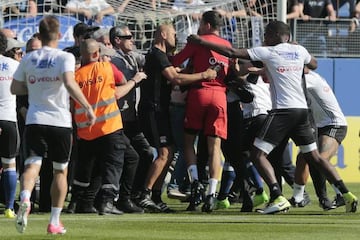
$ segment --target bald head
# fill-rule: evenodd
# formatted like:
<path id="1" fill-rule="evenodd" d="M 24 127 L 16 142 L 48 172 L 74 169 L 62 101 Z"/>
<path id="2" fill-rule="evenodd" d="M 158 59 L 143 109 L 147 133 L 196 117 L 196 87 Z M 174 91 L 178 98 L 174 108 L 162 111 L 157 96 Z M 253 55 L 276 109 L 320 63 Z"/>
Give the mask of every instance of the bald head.
<path id="1" fill-rule="evenodd" d="M 13 30 L 5 28 L 1 29 L 0 30 L 7 38 L 16 38 L 16 34 Z"/>
<path id="2" fill-rule="evenodd" d="M 94 39 L 85 39 L 87 40 L 83 40 L 80 44 L 80 52 L 82 59 L 82 63 L 85 64 L 86 64 L 90 62 L 98 61 L 99 57 L 99 50 L 100 46 L 98 42 Z"/>
<path id="3" fill-rule="evenodd" d="M 157 29 L 155 33 L 155 39 L 154 41 L 155 45 L 163 45 L 165 49 L 163 50 L 168 51 L 176 46 L 176 34 L 174 26 L 170 23 L 162 23 Z"/>

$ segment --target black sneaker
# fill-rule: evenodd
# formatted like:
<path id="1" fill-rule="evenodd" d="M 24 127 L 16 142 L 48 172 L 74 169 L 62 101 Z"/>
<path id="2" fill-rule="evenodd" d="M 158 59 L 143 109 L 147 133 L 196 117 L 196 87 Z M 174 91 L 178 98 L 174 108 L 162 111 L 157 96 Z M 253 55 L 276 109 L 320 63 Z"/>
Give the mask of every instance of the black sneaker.
<path id="1" fill-rule="evenodd" d="M 197 206 L 199 206 L 201 203 L 203 199 L 203 195 L 205 190 L 203 185 L 198 181 L 196 179 L 191 185 L 191 193 L 189 201 L 190 202 L 188 207 L 187 210 L 188 211 L 195 211 Z"/>
<path id="2" fill-rule="evenodd" d="M 304 207 L 309 204 L 310 204 L 310 200 L 309 198 L 305 198 L 300 201 L 301 202 L 296 202 L 293 196 L 292 198 L 288 200 L 293 207 Z"/>
<path id="3" fill-rule="evenodd" d="M 216 199 L 215 195 L 213 194 L 206 196 L 206 198 L 202 207 L 202 212 L 206 212 L 209 213 L 213 211 L 215 207 Z"/>
<path id="4" fill-rule="evenodd" d="M 345 206 L 345 201 L 342 195 L 341 194 L 337 194 L 334 198 L 333 202 L 332 202 L 334 206 L 338 207 L 343 206 Z"/>
<path id="5" fill-rule="evenodd" d="M 159 207 L 161 212 L 164 213 L 175 213 L 176 211 L 170 208 L 169 208 L 167 204 L 161 201 L 161 202 L 156 203 L 157 206 Z"/>
<path id="6" fill-rule="evenodd" d="M 155 204 L 151 198 L 149 193 L 144 192 L 140 197 L 140 199 L 138 201 L 138 205 L 143 208 L 143 209 L 148 210 L 151 212 L 161 212 L 161 209 Z"/>
<path id="7" fill-rule="evenodd" d="M 117 208 L 125 213 L 144 213 L 144 209 L 136 205 L 132 200 L 128 199 L 123 199 L 125 200 L 118 200 L 116 204 Z"/>
<path id="8" fill-rule="evenodd" d="M 123 212 L 117 209 L 116 206 L 115 206 L 110 202 L 105 202 L 107 203 L 102 203 L 99 208 L 99 215 L 107 215 L 111 214 L 118 215 L 122 215 L 123 213 Z"/>
<path id="9" fill-rule="evenodd" d="M 319 206 L 325 211 L 331 210 L 336 208 L 336 207 L 327 197 L 325 198 L 319 199 Z"/>

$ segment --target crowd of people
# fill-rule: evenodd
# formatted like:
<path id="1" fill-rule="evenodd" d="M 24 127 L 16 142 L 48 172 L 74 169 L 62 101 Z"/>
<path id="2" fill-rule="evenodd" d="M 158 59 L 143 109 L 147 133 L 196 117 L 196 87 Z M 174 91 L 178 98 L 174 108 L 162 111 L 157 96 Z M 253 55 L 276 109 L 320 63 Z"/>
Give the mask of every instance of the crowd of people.
<path id="1" fill-rule="evenodd" d="M 34 190 L 40 173 L 40 183 L 52 182 L 47 191 L 51 193 L 41 204 L 49 204 L 50 218 L 46 231 L 51 234 L 65 234 L 66 230 L 60 219 L 67 195 L 72 196 L 65 212 L 72 213 L 97 213 L 101 215 L 152 212 L 170 213 L 175 212 L 162 200 L 165 178 L 171 167 L 175 168 L 167 190 L 168 196 L 189 202 L 186 211 L 197 211 L 201 204 L 201 211 L 210 213 L 217 209 L 228 208 L 233 192 L 240 192 L 243 199 L 241 212 L 251 212 L 265 203 L 257 212 L 268 214 L 286 211 L 291 207 L 305 207 L 309 202 L 305 187 L 310 171 L 321 207 L 328 211 L 344 204 L 347 212 L 356 212 L 358 200 L 349 190 L 329 161 L 346 135 L 347 124 L 334 95 L 325 81 L 313 71 L 317 66 L 317 61 L 304 47 L 290 43 L 290 27 L 281 21 L 272 21 L 265 27 L 264 46 L 238 50 L 220 36 L 222 13 L 210 9 L 201 15 L 197 35 L 191 35 L 183 50 L 176 50 L 176 32 L 172 23 L 162 23 L 157 27 L 152 47 L 145 55 L 136 51 L 132 33 L 127 25 L 120 25 L 107 30 L 80 22 L 74 26 L 74 45 L 59 50 L 60 28 L 58 19 L 52 15 L 46 16 L 40 21 L 39 30 L 25 44 L 18 41 L 10 29 L 0 29 L 0 133 L 2 173 L 1 177 L 6 218 L 15 218 L 16 228 L 22 234 L 26 229 L 29 215 L 34 208 Z M 295 167 L 286 153 L 289 137 L 299 146 L 300 150 Z M 282 176 L 293 189 L 293 196 L 288 199 L 283 195 L 280 183 Z M 334 188 L 338 197 L 335 202 L 329 200 L 326 190 L 326 179 Z M 20 176 L 20 200 L 16 202 L 17 172 Z M 262 178 L 269 188 L 269 197 L 264 188 Z M 52 176 L 41 175 L 44 171 L 52 172 Z M 221 153 L 226 157 L 222 168 Z"/>
<path id="2" fill-rule="evenodd" d="M 25 17 L 35 17 L 39 14 L 54 13 L 68 14 L 76 17 L 83 21 L 93 21 L 100 25 L 104 16 L 136 11 L 136 9 L 140 9 L 144 10 L 149 9 L 172 13 L 180 13 L 187 8 L 192 8 L 196 6 L 204 6 L 207 1 L 199 0 L 163 0 L 159 1 L 155 0 L 142 0 L 138 1 L 128 0 L 116 1 L 96 0 L 86 0 L 82 1 L 76 0 L 23 0 L 16 3 L 4 3 L 1 10 L 6 21 L 12 18 Z M 353 32 L 358 25 L 358 21 L 360 17 L 360 0 L 354 0 L 287 0 L 287 19 L 301 19 L 308 22 L 312 18 L 326 18 L 331 21 L 336 21 L 337 18 L 346 18 L 354 20 L 351 29 Z M 234 5 L 234 9 L 218 10 L 222 15 L 228 17 L 238 17 L 257 16 L 270 17 L 276 13 L 276 5 L 269 0 L 251 0 L 249 1 L 240 1 Z M 340 15 L 338 10 L 345 5 L 347 5 L 348 13 Z M 198 19 L 200 15 L 193 12 L 191 17 Z"/>

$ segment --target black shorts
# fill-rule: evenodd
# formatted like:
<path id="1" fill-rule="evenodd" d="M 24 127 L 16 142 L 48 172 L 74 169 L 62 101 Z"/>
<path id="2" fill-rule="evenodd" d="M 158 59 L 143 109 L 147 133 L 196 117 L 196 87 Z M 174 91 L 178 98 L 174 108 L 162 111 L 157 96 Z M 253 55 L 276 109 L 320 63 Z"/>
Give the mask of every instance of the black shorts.
<path id="1" fill-rule="evenodd" d="M 320 137 L 324 135 L 334 138 L 340 145 L 346 136 L 347 132 L 347 126 L 340 126 L 330 125 L 320 128 L 318 128 L 318 136 Z"/>
<path id="2" fill-rule="evenodd" d="M 33 155 L 38 156 L 49 159 L 50 161 L 60 163 L 66 163 L 69 161 L 71 152 L 73 135 L 72 137 L 72 128 L 68 128 L 52 126 L 44 125 L 31 124 L 25 126 L 25 136 L 26 144 L 28 148 L 28 152 L 27 156 Z"/>
<path id="3" fill-rule="evenodd" d="M 310 144 L 315 143 L 316 140 L 309 120 L 308 109 L 278 109 L 270 111 L 261 129 L 256 137 L 262 140 L 275 146 L 280 144 L 284 138 L 291 138 L 295 142 L 297 146 L 305 146 Z"/>
<path id="4" fill-rule="evenodd" d="M 139 121 L 141 125 L 144 134 L 146 138 L 149 142 L 152 147 L 156 148 L 165 147 L 169 146 L 173 144 L 173 140 L 171 132 L 169 112 L 162 111 L 156 112 L 158 111 L 142 111 L 139 115 Z"/>
<path id="5" fill-rule="evenodd" d="M 0 157 L 9 158 L 13 158 L 17 156 L 19 149 L 19 136 L 17 124 L 16 122 L 0 120 L 0 126 L 1 130 L 0 137 Z"/>

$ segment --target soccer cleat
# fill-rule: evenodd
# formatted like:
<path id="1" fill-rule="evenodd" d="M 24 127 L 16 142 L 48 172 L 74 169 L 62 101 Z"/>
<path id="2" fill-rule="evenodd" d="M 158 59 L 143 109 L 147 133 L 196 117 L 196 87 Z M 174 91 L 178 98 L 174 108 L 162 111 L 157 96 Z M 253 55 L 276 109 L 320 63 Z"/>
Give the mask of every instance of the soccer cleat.
<path id="1" fill-rule="evenodd" d="M 271 214 L 279 212 L 285 212 L 289 209 L 291 205 L 288 200 L 284 197 L 283 196 L 279 196 L 273 201 L 268 203 L 266 207 L 263 209 L 258 212 L 260 212 L 264 214 Z"/>
<path id="2" fill-rule="evenodd" d="M 356 212 L 357 210 L 358 199 L 355 195 L 350 192 L 343 194 L 343 199 L 344 197 L 346 208 L 346 212 Z"/>
<path id="3" fill-rule="evenodd" d="M 253 207 L 256 207 L 269 202 L 269 198 L 265 191 L 264 191 L 260 194 L 258 194 L 254 195 L 252 202 L 253 200 Z"/>
<path id="4" fill-rule="evenodd" d="M 203 211 L 201 212 L 205 212 L 209 213 L 213 211 L 215 207 L 216 203 L 216 198 L 214 194 L 213 194 L 206 196 L 206 198 L 203 205 L 201 210 Z"/>
<path id="5" fill-rule="evenodd" d="M 6 218 L 12 219 L 16 217 L 16 215 L 14 211 L 15 210 L 9 209 L 5 209 L 4 214 Z"/>
<path id="6" fill-rule="evenodd" d="M 31 204 L 29 200 L 27 200 L 20 203 L 19 209 L 17 214 L 15 223 L 17 231 L 22 234 L 25 230 L 27 226 L 27 219 L 31 209 Z"/>
<path id="7" fill-rule="evenodd" d="M 333 201 L 333 205 L 337 207 L 344 206 L 345 206 L 345 201 L 342 195 L 341 194 L 337 194 L 334 199 Z"/>
<path id="8" fill-rule="evenodd" d="M 199 206 L 201 203 L 203 199 L 203 195 L 205 190 L 204 186 L 198 181 L 196 179 L 191 185 L 191 190 L 190 201 L 187 211 L 195 211 L 197 206 Z"/>
<path id="9" fill-rule="evenodd" d="M 310 199 L 308 198 L 304 198 L 300 201 L 296 201 L 294 197 L 293 197 L 287 201 L 291 204 L 292 207 L 305 207 L 305 206 L 310 204 Z"/>
<path id="10" fill-rule="evenodd" d="M 336 209 L 336 206 L 334 205 L 333 204 L 328 198 L 321 198 L 323 199 L 319 199 L 319 205 L 322 209 L 323 208 L 324 211 L 333 210 L 331 209 Z"/>
<path id="11" fill-rule="evenodd" d="M 227 199 L 229 198 L 226 198 L 222 200 L 216 200 L 216 204 L 215 209 L 217 210 L 222 209 L 226 209 L 230 207 L 230 205 L 231 205 L 229 200 Z"/>
<path id="12" fill-rule="evenodd" d="M 62 224 L 60 222 L 60 225 L 58 225 L 48 224 L 47 231 L 48 234 L 57 235 L 62 235 L 66 233 L 66 230 Z"/>

